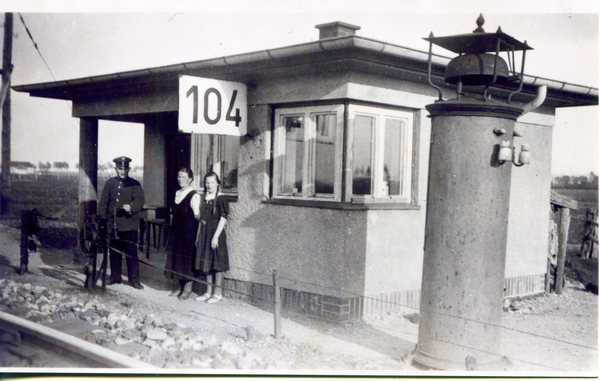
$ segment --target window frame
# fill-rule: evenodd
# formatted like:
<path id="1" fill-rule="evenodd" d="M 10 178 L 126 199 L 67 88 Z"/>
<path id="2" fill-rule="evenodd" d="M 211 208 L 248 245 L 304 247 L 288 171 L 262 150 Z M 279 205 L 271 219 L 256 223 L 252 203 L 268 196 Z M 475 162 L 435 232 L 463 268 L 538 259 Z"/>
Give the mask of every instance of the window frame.
<path id="1" fill-rule="evenodd" d="M 413 182 L 417 180 L 413 169 L 413 160 L 416 149 L 416 143 L 414 137 L 414 127 L 415 113 L 407 111 L 355 104 L 349 104 L 347 113 L 348 123 L 347 151 L 345 167 L 348 172 L 344 197 L 345 201 L 354 204 L 384 203 L 401 204 L 413 204 Z M 371 166 L 371 195 L 353 195 L 354 143 L 354 122 L 357 115 L 362 116 L 374 117 L 376 122 L 372 129 Z M 384 148 L 386 122 L 387 118 L 406 119 L 405 127 L 402 132 L 402 145 L 400 153 L 402 158 L 400 195 L 385 195 L 382 190 L 384 170 L 383 162 L 385 153 Z"/>
<path id="2" fill-rule="evenodd" d="M 271 111 L 271 129 L 270 146 L 268 158 L 270 159 L 269 171 L 270 175 L 268 188 L 269 196 L 261 202 L 269 204 L 347 210 L 419 210 L 419 191 L 420 136 L 423 109 L 341 98 L 321 101 L 278 103 L 270 105 Z M 336 158 L 342 158 L 342 164 L 336 163 L 336 173 L 339 173 L 342 181 L 341 188 L 337 183 L 334 190 L 341 190 L 341 198 L 325 198 L 319 199 L 312 197 L 307 198 L 278 196 L 276 191 L 280 158 L 281 146 L 277 140 L 277 128 L 279 111 L 285 110 L 292 114 L 296 111 L 308 108 L 319 110 L 328 110 L 328 107 L 340 107 L 343 111 L 343 120 L 337 119 L 338 128 L 342 124 L 342 134 L 336 134 Z M 405 116 L 408 120 L 403 142 L 405 163 L 403 167 L 403 188 L 400 196 L 375 197 L 371 195 L 359 197 L 352 195 L 352 172 L 353 126 L 349 110 L 364 108 L 372 114 L 388 114 Z M 383 132 L 380 137 L 386 137 Z"/>
<path id="3" fill-rule="evenodd" d="M 273 165 L 271 188 L 272 200 L 304 200 L 330 202 L 342 202 L 342 174 L 338 168 L 342 168 L 343 157 L 344 104 L 330 104 L 329 105 L 313 106 L 285 107 L 275 108 L 273 115 L 274 132 Z M 304 131 L 302 166 L 302 188 L 296 193 L 287 193 L 279 192 L 280 181 L 285 161 L 286 138 L 285 127 L 282 122 L 284 117 L 303 116 L 304 123 L 303 127 Z M 334 151 L 333 178 L 333 193 L 317 193 L 311 190 L 316 186 L 312 180 L 316 179 L 316 157 L 317 131 L 316 122 L 313 117 L 318 115 L 335 115 L 335 136 L 333 140 Z"/>
<path id="4" fill-rule="evenodd" d="M 240 146 L 239 137 L 228 135 L 206 134 L 201 134 L 191 133 L 191 167 L 194 173 L 194 179 L 192 183 L 193 188 L 202 192 L 204 191 L 203 178 L 205 174 L 202 168 L 203 151 L 202 142 L 203 137 L 209 139 L 207 150 L 209 150 L 208 157 L 210 162 L 206 170 L 207 172 L 211 170 L 218 174 L 222 184 L 225 182 L 223 163 L 225 161 L 227 148 L 225 139 L 229 137 L 238 139 L 237 160 L 238 177 L 239 175 L 239 168 Z M 231 196 L 238 196 L 238 186 L 232 189 L 227 189 L 221 188 L 220 190 L 224 195 Z M 236 182 L 238 185 L 239 177 Z"/>

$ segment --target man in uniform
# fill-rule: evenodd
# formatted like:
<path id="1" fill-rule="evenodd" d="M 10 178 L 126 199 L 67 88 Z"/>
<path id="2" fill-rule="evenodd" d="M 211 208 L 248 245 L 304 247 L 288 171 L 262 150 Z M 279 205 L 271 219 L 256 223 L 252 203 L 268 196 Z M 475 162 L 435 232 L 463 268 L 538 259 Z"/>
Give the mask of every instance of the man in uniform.
<path id="1" fill-rule="evenodd" d="M 125 253 L 127 265 L 129 285 L 137 289 L 143 289 L 141 283 L 137 250 L 139 221 L 139 216 L 144 204 L 144 193 L 140 183 L 128 176 L 130 158 L 122 156 L 114 159 L 117 176 L 108 180 L 105 184 L 99 204 L 98 211 L 101 221 L 107 224 L 107 231 L 110 237 L 110 247 Z M 110 249 L 110 265 L 111 273 L 107 285 L 122 283 L 121 273 L 122 269 L 122 254 Z"/>

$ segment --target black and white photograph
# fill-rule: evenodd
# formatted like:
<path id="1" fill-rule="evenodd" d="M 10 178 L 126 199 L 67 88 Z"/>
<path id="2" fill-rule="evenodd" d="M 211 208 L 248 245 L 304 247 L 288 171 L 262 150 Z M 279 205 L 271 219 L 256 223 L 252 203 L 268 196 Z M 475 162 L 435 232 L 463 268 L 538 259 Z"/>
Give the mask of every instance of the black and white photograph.
<path id="1" fill-rule="evenodd" d="M 599 3 L 592 1 L 358 1 L 119 1 L 7 1 L 0 4 L 2 55 L 0 102 L 0 379 L 65 375 L 157 377 L 181 376 L 374 377 L 598 377 L 598 345 Z"/>

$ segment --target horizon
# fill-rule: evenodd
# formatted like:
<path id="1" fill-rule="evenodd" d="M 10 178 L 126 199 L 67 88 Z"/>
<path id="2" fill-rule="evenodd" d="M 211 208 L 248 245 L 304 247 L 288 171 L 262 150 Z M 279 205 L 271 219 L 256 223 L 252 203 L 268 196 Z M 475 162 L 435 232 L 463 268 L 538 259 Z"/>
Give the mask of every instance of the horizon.
<path id="1" fill-rule="evenodd" d="M 35 50 L 17 13 L 14 20 L 13 61 L 15 67 L 11 80 L 13 85 L 51 82 L 130 71 L 260 51 L 310 42 L 319 37 L 315 25 L 337 19 L 362 27 L 356 35 L 423 51 L 428 50 L 423 38 L 433 31 L 437 36 L 468 32 L 474 28 L 476 15 L 482 12 L 486 21 L 484 27 L 489 31 L 501 26 L 506 33 L 527 41 L 535 50 L 527 57 L 526 74 L 598 88 L 598 13 L 585 13 L 575 4 L 557 6 L 545 1 L 543 10 L 520 4 L 518 13 L 497 13 L 499 8 L 478 2 L 476 7 L 459 1 L 450 13 L 441 13 L 445 8 L 433 12 L 420 1 L 421 8 L 408 10 L 395 2 L 386 3 L 386 12 L 369 9 L 354 4 L 340 13 L 338 0 L 333 0 L 314 8 L 309 7 L 311 0 L 307 0 L 306 7 L 298 8 L 283 4 L 261 7 L 260 0 L 252 10 L 239 7 L 233 15 L 226 6 L 184 7 L 173 12 L 164 7 L 157 12 L 150 6 L 144 13 L 132 7 L 129 13 L 95 13 L 96 9 L 56 8 L 50 13 L 27 13 L 22 15 L 41 53 Z M 73 168 L 78 161 L 79 143 L 79 120 L 72 117 L 71 102 L 35 97 L 11 91 L 12 113 L 11 160 L 38 162 L 42 160 L 65 161 Z M 582 175 L 600 172 L 598 120 L 598 105 L 557 109 L 552 139 L 551 176 Z M 99 162 L 106 162 L 122 154 L 143 165 L 144 125 L 99 120 Z M 274 15 L 273 22 L 265 23 L 264 19 Z M 436 54 L 448 55 L 448 51 L 435 51 Z"/>
<path id="2" fill-rule="evenodd" d="M 19 161 L 11 160 L 11 168 L 20 168 L 22 167 L 13 163 L 17 163 L 25 165 L 33 165 L 36 171 L 44 171 L 44 169 L 40 168 L 40 164 L 49 164 L 52 166 L 48 169 L 52 171 L 59 170 L 63 171 L 63 168 L 56 167 L 55 163 L 61 164 L 62 163 L 66 163 L 68 166 L 64 172 L 78 172 L 79 168 L 79 163 L 58 162 L 57 161 L 41 160 L 36 164 L 30 161 L 18 160 Z M 552 179 L 568 176 L 573 178 L 580 177 L 585 177 L 589 178 L 591 176 L 599 177 L 600 174 L 592 170 L 585 173 L 582 172 L 578 173 L 564 173 L 552 175 Z M 114 166 L 110 160 L 102 164 L 99 160 L 98 165 L 98 172 L 112 170 L 114 170 Z M 143 172 L 145 166 L 143 165 L 134 165 L 130 167 L 132 172 Z"/>

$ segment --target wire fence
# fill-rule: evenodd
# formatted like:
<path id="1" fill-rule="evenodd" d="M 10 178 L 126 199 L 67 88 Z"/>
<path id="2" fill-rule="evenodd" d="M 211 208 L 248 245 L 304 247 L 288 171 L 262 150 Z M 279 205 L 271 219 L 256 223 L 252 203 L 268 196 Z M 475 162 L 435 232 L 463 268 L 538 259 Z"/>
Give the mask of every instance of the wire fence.
<path id="1" fill-rule="evenodd" d="M 394 307 L 402 307 L 419 314 L 423 312 L 452 318 L 475 324 L 479 324 L 504 330 L 538 339 L 546 340 L 552 343 L 558 343 L 591 351 L 597 356 L 597 347 L 577 343 L 505 326 L 477 320 L 429 309 L 425 310 L 401 303 L 382 300 L 378 298 L 331 287 L 324 285 L 292 278 L 287 276 L 273 276 L 273 271 L 263 272 L 236 267 L 231 267 L 232 270 L 244 271 L 259 277 L 264 280 L 263 284 L 269 287 L 273 287 L 273 283 L 277 283 L 277 279 L 285 280 L 291 284 L 318 287 L 351 297 L 358 297 L 364 300 L 371 300 Z M 525 360 L 503 356 L 480 349 L 442 340 L 435 337 L 426 336 L 421 333 L 421 338 L 438 341 L 467 349 L 472 351 L 531 365 L 551 370 L 564 370 L 553 365 L 543 364 Z M 189 281 L 215 287 L 215 285 L 197 277 L 191 277 L 139 258 L 137 260 L 144 265 L 169 272 Z M 238 290 L 221 286 L 222 290 L 273 306 L 274 311 L 278 308 L 279 300 L 272 300 L 256 295 L 249 294 Z M 399 330 L 375 324 L 370 324 L 375 328 L 415 336 L 420 336 L 412 332 Z M 101 246 L 127 257 L 134 258 L 120 250 L 113 248 L 108 244 L 102 242 Z M 169 251 L 167 243 L 165 250 L 158 247 L 157 251 L 167 255 L 178 256 L 183 256 Z M 128 242 L 139 247 L 139 242 Z M 187 255 L 188 260 L 193 258 Z M 119 239 L 110 238 L 114 241 Z"/>

